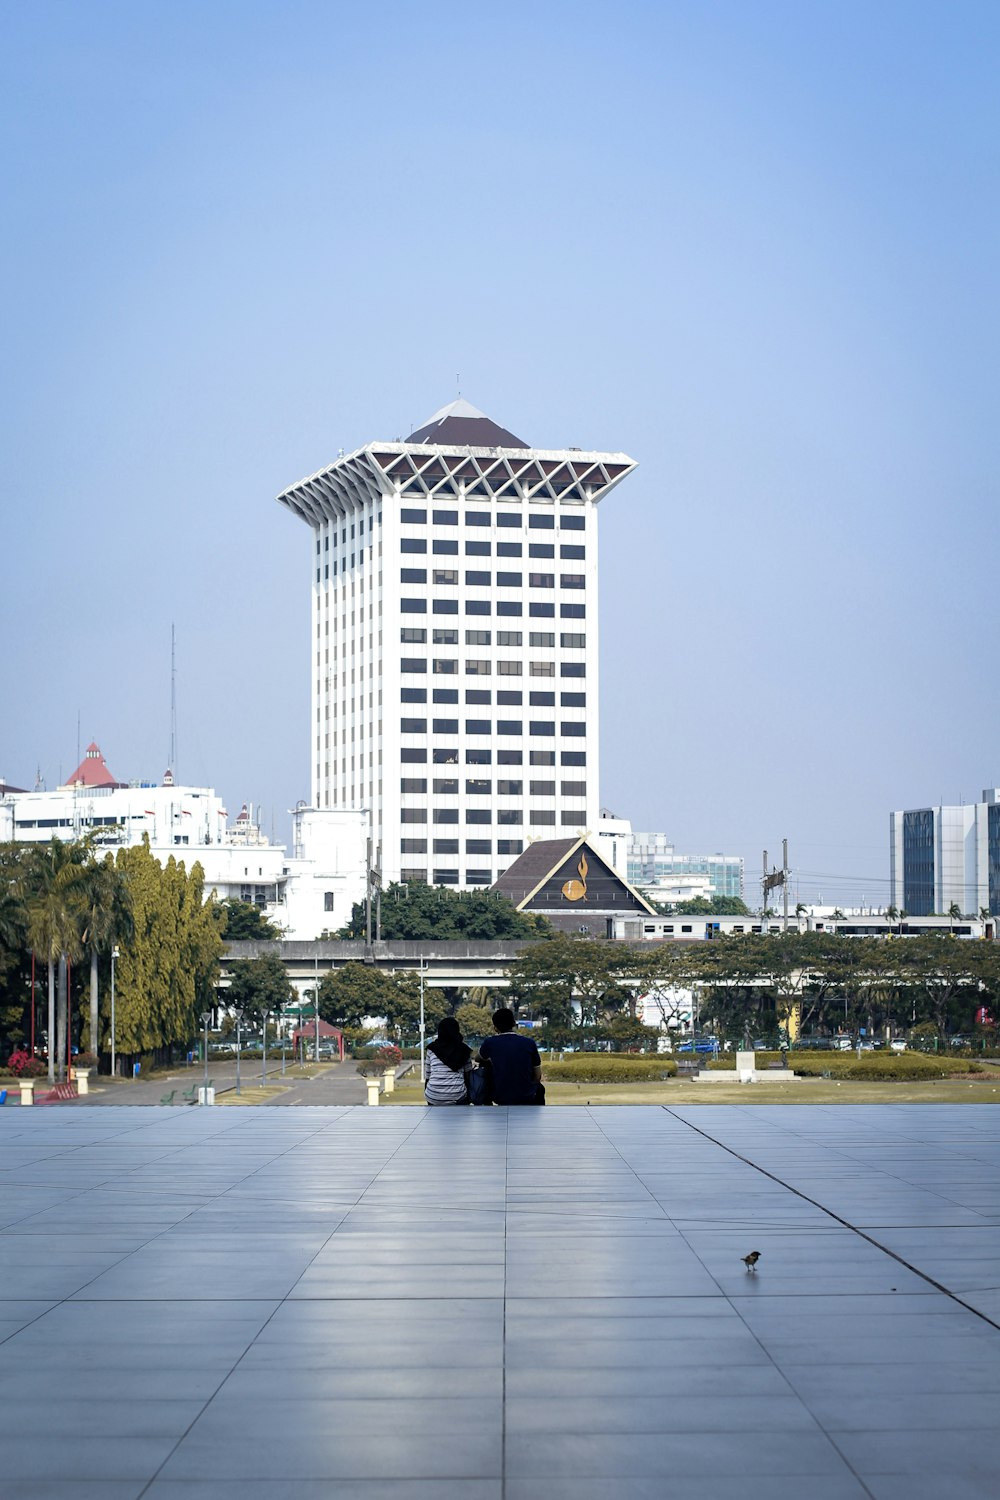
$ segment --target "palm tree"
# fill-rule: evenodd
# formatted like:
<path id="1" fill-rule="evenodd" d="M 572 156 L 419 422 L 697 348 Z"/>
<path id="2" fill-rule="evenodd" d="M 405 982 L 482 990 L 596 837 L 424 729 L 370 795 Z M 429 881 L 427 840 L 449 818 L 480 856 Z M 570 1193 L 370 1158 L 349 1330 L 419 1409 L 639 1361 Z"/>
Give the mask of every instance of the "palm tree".
<path id="1" fill-rule="evenodd" d="M 48 1018 L 47 1045 L 49 1082 L 55 1082 L 57 1057 L 60 1075 L 65 1051 L 68 1005 L 65 960 L 77 958 L 81 950 L 80 929 L 80 891 L 81 867 L 78 861 L 78 849 L 54 838 L 39 854 L 32 872 L 32 891 L 28 904 L 28 931 L 32 950 L 44 957 L 48 968 Z M 56 964 L 59 968 L 59 1003 L 57 1016 L 56 997 Z"/>
<path id="2" fill-rule="evenodd" d="M 100 1049 L 99 1012 L 98 961 L 100 953 L 107 953 L 116 943 L 127 939 L 132 924 L 123 880 L 109 853 L 101 862 L 93 861 L 83 869 L 80 894 L 85 915 L 85 925 L 81 940 L 90 957 L 90 1006 L 89 1047 L 96 1055 Z"/>
<path id="3" fill-rule="evenodd" d="M 949 918 L 950 925 L 949 929 L 953 936 L 954 925 L 955 921 L 961 920 L 962 914 L 958 903 L 952 902 L 949 907 L 947 914 Z"/>

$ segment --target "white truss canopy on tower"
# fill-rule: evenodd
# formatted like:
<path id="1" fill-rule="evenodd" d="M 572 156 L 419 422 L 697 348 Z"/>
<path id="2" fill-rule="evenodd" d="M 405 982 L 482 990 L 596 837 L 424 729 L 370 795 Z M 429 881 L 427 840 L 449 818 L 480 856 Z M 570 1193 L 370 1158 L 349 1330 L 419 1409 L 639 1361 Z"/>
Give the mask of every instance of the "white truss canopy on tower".
<path id="1" fill-rule="evenodd" d="M 345 515 L 355 508 L 360 493 L 370 500 L 397 495 L 429 499 L 478 497 L 542 503 L 599 501 L 637 465 L 626 454 L 559 450 L 446 447 L 438 444 L 396 442 L 367 445 L 283 491 L 276 499 L 310 525 L 318 525 L 332 514 Z"/>

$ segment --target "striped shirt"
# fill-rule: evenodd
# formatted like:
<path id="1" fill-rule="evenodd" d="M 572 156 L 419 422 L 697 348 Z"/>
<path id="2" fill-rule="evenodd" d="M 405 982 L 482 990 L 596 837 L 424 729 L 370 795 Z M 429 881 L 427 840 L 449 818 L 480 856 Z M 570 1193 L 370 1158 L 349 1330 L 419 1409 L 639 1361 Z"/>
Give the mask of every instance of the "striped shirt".
<path id="1" fill-rule="evenodd" d="M 464 1101 L 466 1096 L 465 1070 L 456 1071 L 447 1067 L 434 1052 L 428 1049 L 425 1055 L 425 1097 L 429 1105 L 453 1105 Z M 472 1066 L 470 1057 L 468 1066 Z"/>

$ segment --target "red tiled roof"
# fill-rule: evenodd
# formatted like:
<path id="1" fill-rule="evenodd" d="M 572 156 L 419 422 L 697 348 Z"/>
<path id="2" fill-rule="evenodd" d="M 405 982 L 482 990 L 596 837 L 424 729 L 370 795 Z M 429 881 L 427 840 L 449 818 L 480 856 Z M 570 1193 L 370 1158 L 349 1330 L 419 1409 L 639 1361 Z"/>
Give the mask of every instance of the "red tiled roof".
<path id="1" fill-rule="evenodd" d="M 104 787 L 113 788 L 120 785 L 109 770 L 97 744 L 93 741 L 88 747 L 84 758 L 77 769 L 67 779 L 64 785 L 70 787 L 82 784 L 91 788 Z"/>

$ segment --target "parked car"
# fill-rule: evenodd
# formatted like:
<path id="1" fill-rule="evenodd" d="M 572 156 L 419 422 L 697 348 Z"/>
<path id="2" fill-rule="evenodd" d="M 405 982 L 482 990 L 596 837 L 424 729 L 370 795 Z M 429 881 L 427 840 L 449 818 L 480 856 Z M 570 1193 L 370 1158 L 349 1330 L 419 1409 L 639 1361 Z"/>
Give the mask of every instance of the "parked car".
<path id="1" fill-rule="evenodd" d="M 835 1049 L 842 1051 L 851 1050 L 853 1045 L 851 1037 L 838 1036 L 833 1039 Z"/>
<path id="2" fill-rule="evenodd" d="M 897 1038 L 890 1041 L 890 1049 L 895 1052 L 903 1052 L 907 1050 L 907 1044 L 905 1040 Z"/>

